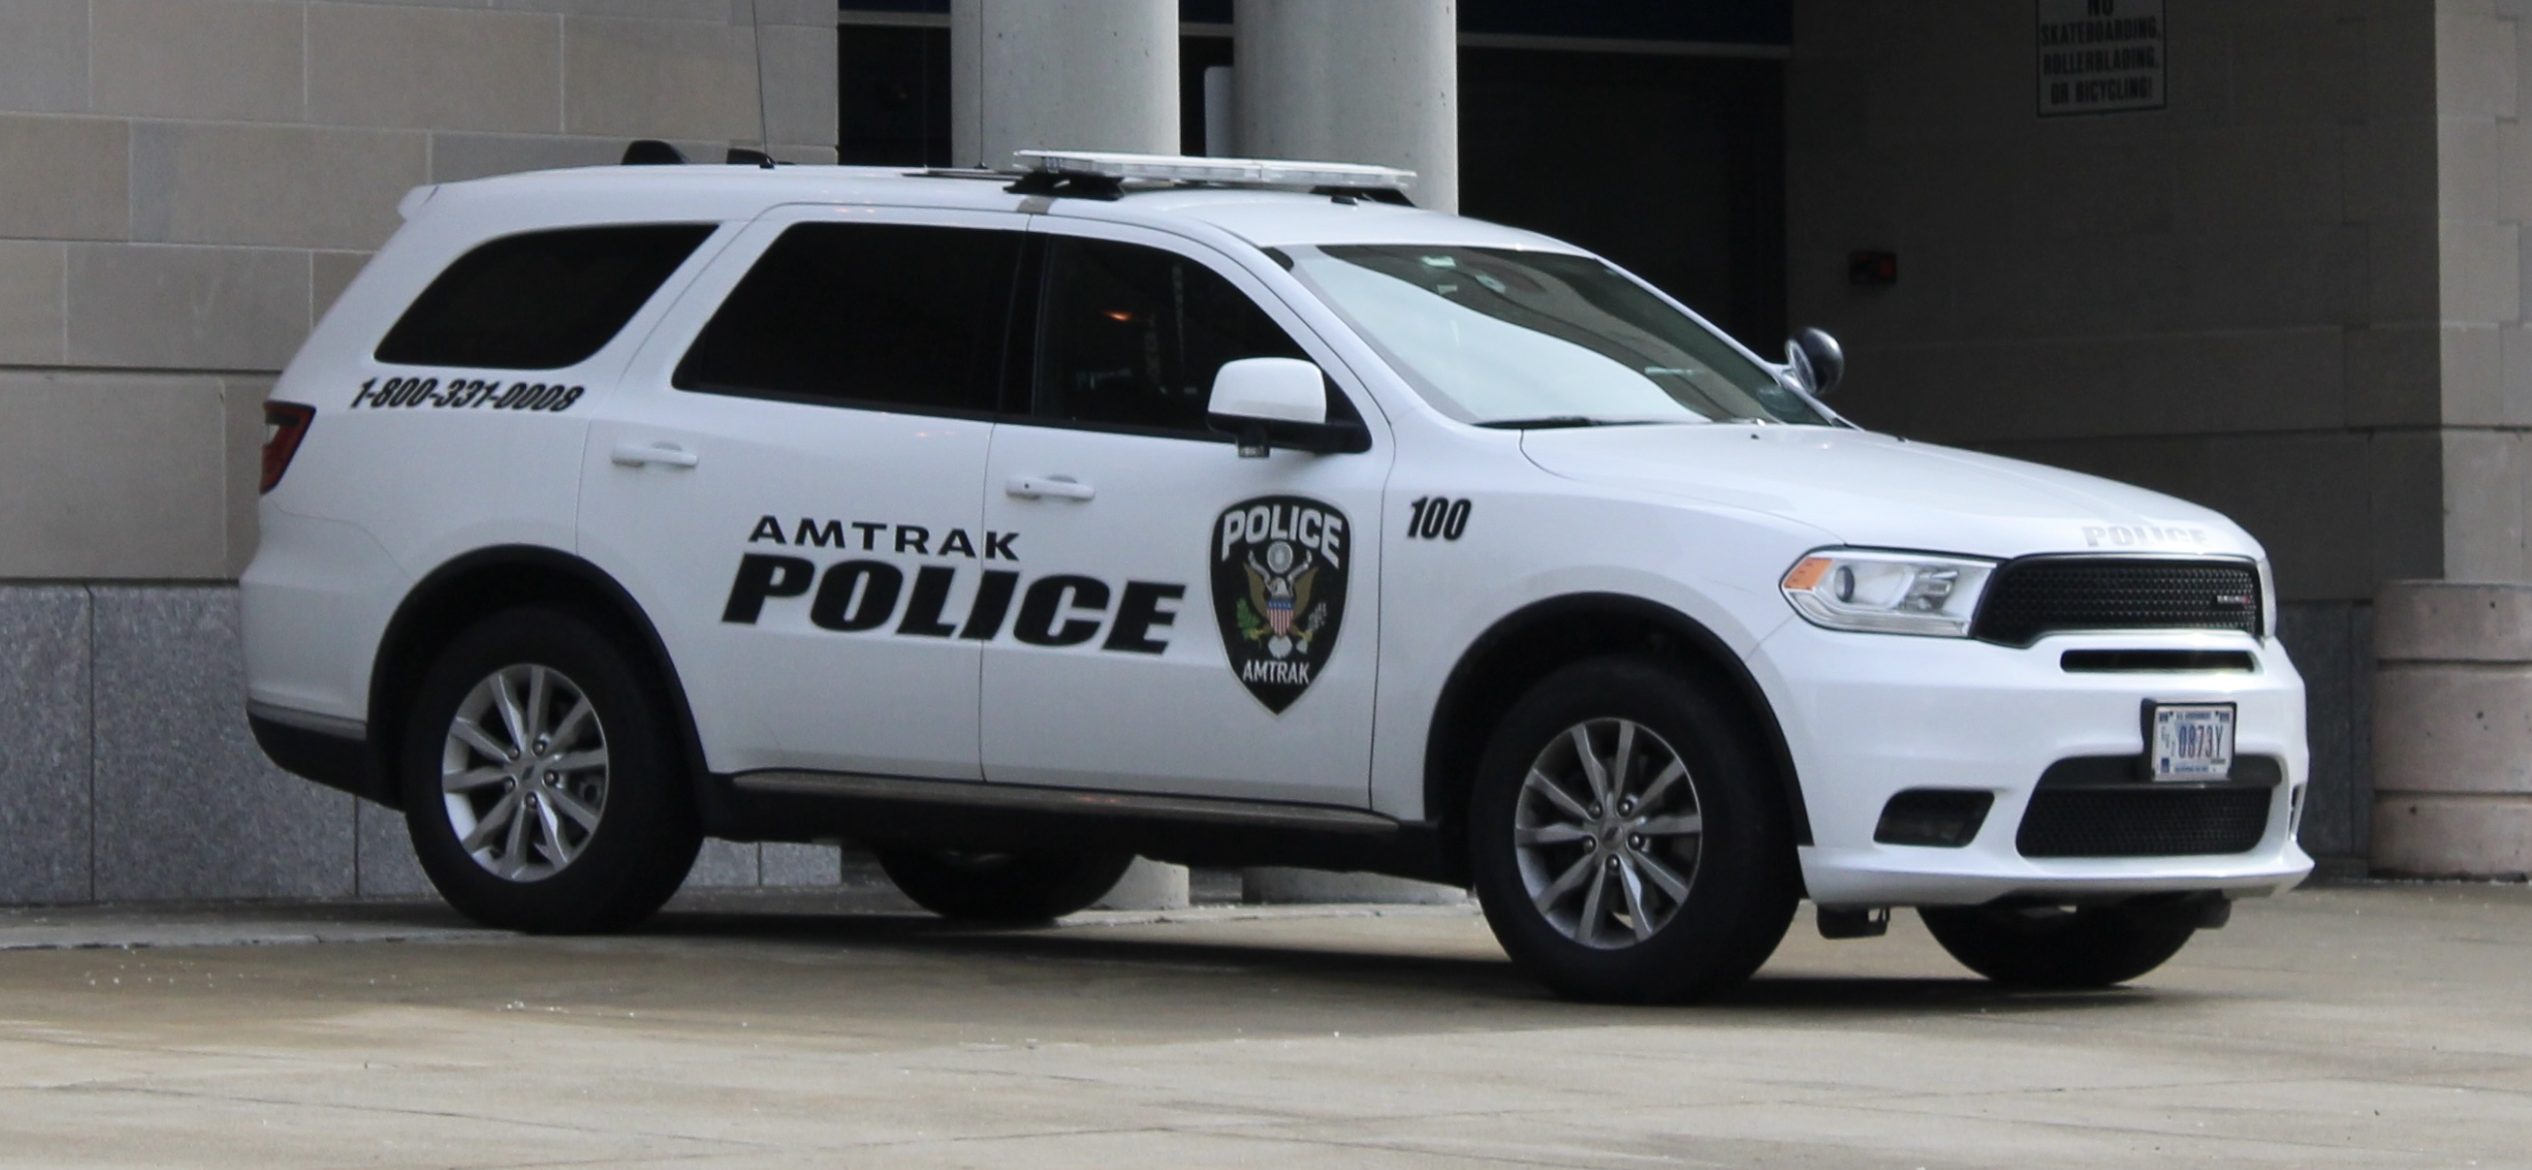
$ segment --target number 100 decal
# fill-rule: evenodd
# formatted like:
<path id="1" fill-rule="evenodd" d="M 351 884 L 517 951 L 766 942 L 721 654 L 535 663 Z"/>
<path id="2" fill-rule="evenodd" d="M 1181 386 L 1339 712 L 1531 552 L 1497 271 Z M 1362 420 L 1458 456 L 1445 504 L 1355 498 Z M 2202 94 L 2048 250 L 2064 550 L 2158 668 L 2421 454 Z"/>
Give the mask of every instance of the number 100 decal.
<path id="1" fill-rule="evenodd" d="M 1413 539 L 1457 541 L 1465 533 L 1472 507 L 1470 500 L 1441 497 L 1424 497 L 1411 502 L 1411 516 L 1406 537 Z"/>

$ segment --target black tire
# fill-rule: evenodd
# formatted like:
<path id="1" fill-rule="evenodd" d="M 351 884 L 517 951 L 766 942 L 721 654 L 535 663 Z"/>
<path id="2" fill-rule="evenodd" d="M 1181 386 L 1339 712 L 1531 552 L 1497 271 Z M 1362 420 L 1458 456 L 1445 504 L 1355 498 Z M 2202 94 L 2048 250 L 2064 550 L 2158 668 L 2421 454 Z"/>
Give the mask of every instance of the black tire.
<path id="1" fill-rule="evenodd" d="M 1007 852 L 967 851 L 922 847 L 895 847 L 876 850 L 877 860 L 900 891 L 927 910 L 954 920 L 1002 923 L 1043 922 L 1087 908 L 1114 887 L 1134 860 L 1133 855 L 1052 851 Z"/>
<path id="2" fill-rule="evenodd" d="M 1497 723 L 1476 776 L 1467 825 L 1474 883 L 1491 929 L 1515 963 L 1562 995 L 1589 1001 L 1668 1002 L 1706 998 L 1738 986 L 1763 964 L 1784 936 L 1799 898 L 1799 879 L 1784 797 L 1738 710 L 1659 659 L 1628 656 L 1592 660 L 1562 669 L 1536 683 Z M 1576 811 L 1528 785 L 1533 766 L 1556 772 L 1558 751 L 1572 756 L 1558 783 L 1568 799 L 1589 802 L 1575 730 L 1582 729 L 1605 773 L 1615 760 L 1642 761 L 1610 776 L 1619 798 Z M 1603 921 L 1591 887 L 1603 883 L 1601 895 L 1621 898 L 1616 920 Z M 1666 758 L 1684 765 L 1686 784 L 1655 785 Z M 1605 825 L 1578 814 L 1622 813 Z M 1702 827 L 1691 837 L 1683 818 L 1691 813 Z M 1539 819 L 1569 816 L 1580 830 Z M 1582 834 L 1562 843 L 1547 839 L 1558 831 Z M 1685 891 L 1673 899 L 1654 876 Z"/>
<path id="3" fill-rule="evenodd" d="M 1920 907 L 1919 915 L 1940 945 L 1967 968 L 2000 984 L 2041 989 L 2101 988 L 2127 982 L 2154 970 L 2175 955 L 2195 933 L 2195 927 L 2151 921 L 2118 907 L 1972 907 Z"/>
<path id="4" fill-rule="evenodd" d="M 691 785 L 674 730 L 671 702 L 642 660 L 577 612 L 533 606 L 494 614 L 455 637 L 426 672 L 407 714 L 399 767 L 408 831 L 423 869 L 444 898 L 461 913 L 488 926 L 539 933 L 585 933 L 624 929 L 650 916 L 680 887 L 701 847 Z M 510 680 L 510 696 L 525 708 L 531 684 L 545 687 L 554 771 L 547 771 L 532 742 L 523 746 L 494 700 L 479 697 L 496 676 Z M 460 714 L 476 702 L 491 702 L 491 730 L 469 720 L 497 746 L 531 749 L 510 765 L 479 748 L 454 746 Z M 524 831 L 467 849 L 461 817 L 471 825 L 500 824 L 501 801 L 516 797 L 511 817 Z M 449 797 L 444 791 L 445 774 L 468 777 L 508 774 Z M 554 810 L 597 814 L 586 826 Z M 568 722 L 582 699 L 589 711 L 577 724 Z M 595 748 L 601 763 L 585 763 Z M 555 793 L 580 802 L 569 807 Z M 539 815 L 515 815 L 532 806 Z"/>

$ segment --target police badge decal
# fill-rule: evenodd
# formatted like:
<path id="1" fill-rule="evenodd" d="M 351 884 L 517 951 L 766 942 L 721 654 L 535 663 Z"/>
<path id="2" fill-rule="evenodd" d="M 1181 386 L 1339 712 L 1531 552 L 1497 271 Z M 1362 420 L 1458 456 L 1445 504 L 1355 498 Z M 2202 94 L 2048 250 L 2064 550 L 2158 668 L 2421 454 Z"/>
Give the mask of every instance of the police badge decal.
<path id="1" fill-rule="evenodd" d="M 1214 528 L 1210 580 L 1215 611 L 1233 673 L 1267 709 L 1280 715 L 1307 690 L 1332 652 L 1342 622 L 1346 597 L 1350 528 L 1343 514 L 1327 504 L 1301 496 L 1268 496 L 1240 502 L 1223 511 Z"/>

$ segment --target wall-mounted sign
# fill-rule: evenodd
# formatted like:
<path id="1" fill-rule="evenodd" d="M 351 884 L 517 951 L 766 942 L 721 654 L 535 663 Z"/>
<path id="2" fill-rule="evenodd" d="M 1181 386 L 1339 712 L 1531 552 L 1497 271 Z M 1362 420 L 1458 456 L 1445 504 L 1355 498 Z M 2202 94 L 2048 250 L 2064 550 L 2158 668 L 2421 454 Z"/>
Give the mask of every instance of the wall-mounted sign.
<path id="1" fill-rule="evenodd" d="M 2038 112 L 2041 117 L 2156 109 L 2166 106 L 2164 0 L 2037 0 Z"/>

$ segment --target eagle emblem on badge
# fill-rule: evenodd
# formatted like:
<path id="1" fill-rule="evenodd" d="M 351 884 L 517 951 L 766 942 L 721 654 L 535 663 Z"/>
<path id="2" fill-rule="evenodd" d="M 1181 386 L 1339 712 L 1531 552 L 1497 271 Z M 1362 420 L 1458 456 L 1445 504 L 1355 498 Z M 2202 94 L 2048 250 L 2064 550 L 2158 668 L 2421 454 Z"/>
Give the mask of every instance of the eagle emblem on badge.
<path id="1" fill-rule="evenodd" d="M 1328 658 L 1342 622 L 1351 528 L 1342 512 L 1320 501 L 1294 496 L 1272 496 L 1244 501 L 1223 510 L 1215 526 L 1211 580 L 1216 614 L 1233 674 L 1269 710 L 1279 714 L 1307 691 Z"/>

